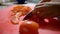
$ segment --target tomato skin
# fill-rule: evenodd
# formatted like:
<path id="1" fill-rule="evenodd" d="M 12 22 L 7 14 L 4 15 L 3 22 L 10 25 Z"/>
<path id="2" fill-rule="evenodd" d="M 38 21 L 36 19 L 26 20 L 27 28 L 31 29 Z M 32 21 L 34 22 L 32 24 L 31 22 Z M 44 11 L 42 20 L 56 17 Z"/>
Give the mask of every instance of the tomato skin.
<path id="1" fill-rule="evenodd" d="M 20 26 L 19 31 L 20 29 L 20 34 L 38 34 L 38 31 L 39 27 L 38 23 L 37 23 L 33 21 L 26 21 L 22 22 L 22 24 Z"/>

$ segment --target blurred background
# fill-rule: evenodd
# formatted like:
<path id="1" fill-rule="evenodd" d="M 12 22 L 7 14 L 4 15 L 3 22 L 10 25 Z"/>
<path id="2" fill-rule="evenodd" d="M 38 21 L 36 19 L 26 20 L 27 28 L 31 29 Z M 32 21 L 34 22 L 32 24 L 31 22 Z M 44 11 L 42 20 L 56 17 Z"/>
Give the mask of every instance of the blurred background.
<path id="1" fill-rule="evenodd" d="M 17 5 L 17 0 L 0 0 L 0 9 L 2 9 L 8 6 Z M 34 3 L 38 3 L 40 1 L 38 0 L 25 0 L 26 3 L 32 3 L 30 4 Z"/>
<path id="2" fill-rule="evenodd" d="M 15 5 L 17 5 L 17 0 L 0 0 L 0 9 L 2 9 L 8 6 Z M 32 3 L 30 4 L 35 3 L 36 4 L 37 3 L 42 0 L 25 0 L 26 3 Z M 60 0 L 50 0 L 56 2 L 58 2 L 56 1 L 60 2 Z"/>

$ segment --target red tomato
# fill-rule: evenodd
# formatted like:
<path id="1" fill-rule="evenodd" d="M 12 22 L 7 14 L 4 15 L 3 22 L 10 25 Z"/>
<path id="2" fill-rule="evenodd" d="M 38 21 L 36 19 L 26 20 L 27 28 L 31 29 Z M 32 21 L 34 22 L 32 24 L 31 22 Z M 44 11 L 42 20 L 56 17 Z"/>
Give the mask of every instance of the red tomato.
<path id="1" fill-rule="evenodd" d="M 38 34 L 38 30 L 39 26 L 38 23 L 37 23 L 33 21 L 23 21 L 22 24 L 21 23 L 19 30 L 20 28 L 20 34 Z"/>

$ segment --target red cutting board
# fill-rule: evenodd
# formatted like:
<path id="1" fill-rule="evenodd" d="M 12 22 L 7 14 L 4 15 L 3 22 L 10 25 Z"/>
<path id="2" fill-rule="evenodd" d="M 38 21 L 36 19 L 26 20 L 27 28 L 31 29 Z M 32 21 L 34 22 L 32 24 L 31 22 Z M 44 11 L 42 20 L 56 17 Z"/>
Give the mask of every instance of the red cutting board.
<path id="1" fill-rule="evenodd" d="M 0 11 L 0 34 L 19 34 L 19 27 L 21 22 L 24 17 L 25 16 L 20 17 L 20 23 L 16 25 L 12 24 L 10 21 L 11 18 L 10 17 L 11 13 L 10 15 L 12 8 L 15 6 L 11 6 L 6 8 L 5 8 L 1 10 Z M 45 29 L 40 28 L 38 31 L 39 31 L 39 34 L 60 34 L 60 31 L 53 30 Z M 29 6 L 32 7 L 34 6 Z"/>

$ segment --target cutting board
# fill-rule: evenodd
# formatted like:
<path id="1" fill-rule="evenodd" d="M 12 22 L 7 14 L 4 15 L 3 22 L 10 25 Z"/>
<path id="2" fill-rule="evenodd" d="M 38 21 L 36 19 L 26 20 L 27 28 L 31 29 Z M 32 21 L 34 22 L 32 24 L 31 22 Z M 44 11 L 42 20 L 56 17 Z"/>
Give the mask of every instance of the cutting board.
<path id="1" fill-rule="evenodd" d="M 11 23 L 10 21 L 11 17 L 10 18 L 11 13 L 10 15 L 12 9 L 14 9 L 12 8 L 17 5 L 15 5 L 13 6 L 10 6 L 1 10 L 0 11 L 0 34 L 19 34 L 19 27 L 21 23 L 22 19 L 23 21 L 24 16 L 22 16 L 21 15 L 20 20 L 19 24 L 15 24 L 17 25 Z M 56 30 L 47 29 L 39 28 L 39 31 L 38 29 L 39 34 L 60 34 L 60 31 Z M 28 6 L 32 8 L 33 7 L 35 6 Z"/>

